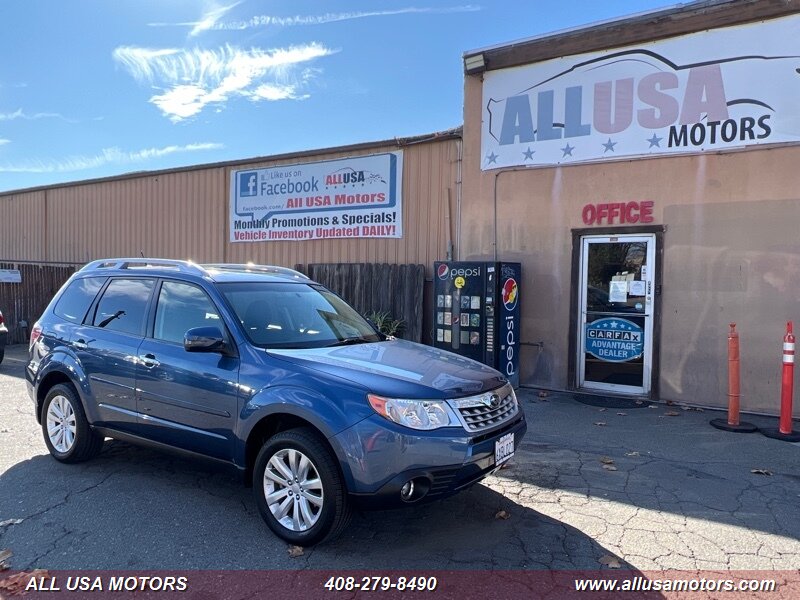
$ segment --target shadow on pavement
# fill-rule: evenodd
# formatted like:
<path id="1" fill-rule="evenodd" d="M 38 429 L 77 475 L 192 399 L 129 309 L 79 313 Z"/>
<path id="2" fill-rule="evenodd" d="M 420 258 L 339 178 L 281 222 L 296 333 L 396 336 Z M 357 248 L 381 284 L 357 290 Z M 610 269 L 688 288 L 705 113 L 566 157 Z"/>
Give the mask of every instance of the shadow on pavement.
<path id="1" fill-rule="evenodd" d="M 12 345 L 6 347 L 3 361 L 0 364 L 0 376 L 8 376 L 24 380 L 24 368 L 27 363 L 27 346 L 23 345 Z"/>
<path id="2" fill-rule="evenodd" d="M 234 475 L 204 465 L 107 439 L 103 453 L 93 461 L 77 465 L 63 465 L 44 454 L 16 464 L 0 476 L 0 519 L 22 519 L 21 523 L 0 528 L 0 547 L 13 550 L 12 568 L 219 569 L 307 568 L 476 569 L 599 569 L 601 558 L 618 559 L 581 531 L 518 504 L 481 484 L 452 498 L 428 505 L 401 510 L 356 514 L 349 529 L 339 539 L 308 550 L 299 558 L 288 558 L 287 545 L 274 537 L 258 515 L 250 490 L 243 487 Z M 501 509 L 509 515 L 508 520 L 495 517 Z"/>
<path id="3" fill-rule="evenodd" d="M 692 530 L 692 525 L 685 518 L 694 518 L 800 540 L 800 522 L 796 517 L 797 500 L 800 495 L 800 481 L 796 467 L 800 452 L 800 445 L 771 440 L 759 434 L 732 434 L 712 428 L 707 421 L 723 414 L 713 411 L 684 410 L 676 405 L 651 404 L 643 409 L 631 410 L 604 409 L 580 404 L 565 394 L 554 393 L 542 401 L 530 390 L 520 393 L 529 421 L 529 431 L 516 456 L 513 468 L 499 472 L 500 478 L 510 485 L 532 486 L 542 501 L 551 491 L 570 492 L 576 500 L 594 498 L 661 513 L 671 526 Z M 775 421 L 771 418 L 747 416 L 746 420 L 762 425 Z M 620 509 L 617 521 L 632 512 Z M 610 461 L 612 469 L 605 468 L 603 461 Z"/>

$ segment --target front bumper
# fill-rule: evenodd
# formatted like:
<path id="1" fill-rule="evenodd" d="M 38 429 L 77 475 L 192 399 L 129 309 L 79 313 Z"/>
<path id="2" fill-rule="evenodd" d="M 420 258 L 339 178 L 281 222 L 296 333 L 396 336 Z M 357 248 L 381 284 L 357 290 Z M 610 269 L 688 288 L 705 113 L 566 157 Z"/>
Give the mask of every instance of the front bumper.
<path id="1" fill-rule="evenodd" d="M 392 508 L 424 503 L 443 498 L 469 487 L 496 469 L 494 452 L 496 439 L 513 432 L 515 450 L 528 430 L 524 415 L 521 409 L 514 418 L 495 430 L 476 436 L 469 436 L 466 431 L 449 428 L 427 432 L 413 432 L 389 422 L 376 414 L 337 436 L 339 443 L 345 448 L 353 479 L 350 495 L 359 508 L 368 509 Z M 412 478 L 426 491 L 423 496 L 410 502 L 403 501 L 400 496 L 400 488 Z"/>

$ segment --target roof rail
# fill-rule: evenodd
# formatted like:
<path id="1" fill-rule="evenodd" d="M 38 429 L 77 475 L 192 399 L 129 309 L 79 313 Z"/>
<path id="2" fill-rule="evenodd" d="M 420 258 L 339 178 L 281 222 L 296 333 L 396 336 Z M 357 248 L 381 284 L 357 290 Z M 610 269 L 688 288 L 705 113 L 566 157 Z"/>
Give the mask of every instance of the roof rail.
<path id="1" fill-rule="evenodd" d="M 275 274 L 291 276 L 295 278 L 306 279 L 310 279 L 306 275 L 296 270 L 287 267 L 268 265 L 261 265 L 252 263 L 240 264 L 235 264 L 226 263 L 222 264 L 206 264 L 202 265 L 203 268 L 208 269 L 251 272 L 269 274 Z"/>
<path id="2" fill-rule="evenodd" d="M 207 271 L 199 265 L 190 261 L 186 261 L 170 259 L 150 258 L 117 258 L 113 259 L 103 259 L 92 261 L 79 270 L 84 271 L 103 269 L 133 269 L 137 268 L 172 269 L 181 272 L 203 275 L 207 275 Z"/>

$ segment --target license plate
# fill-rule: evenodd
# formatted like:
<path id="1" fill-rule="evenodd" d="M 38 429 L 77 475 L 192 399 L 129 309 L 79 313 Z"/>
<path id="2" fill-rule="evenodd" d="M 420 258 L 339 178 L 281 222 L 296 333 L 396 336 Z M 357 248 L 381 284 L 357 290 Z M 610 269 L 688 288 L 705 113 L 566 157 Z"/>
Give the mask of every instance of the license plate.
<path id="1" fill-rule="evenodd" d="M 515 449 L 514 448 L 514 433 L 512 432 L 501 437 L 495 441 L 495 464 L 499 465 L 504 462 L 513 457 Z"/>

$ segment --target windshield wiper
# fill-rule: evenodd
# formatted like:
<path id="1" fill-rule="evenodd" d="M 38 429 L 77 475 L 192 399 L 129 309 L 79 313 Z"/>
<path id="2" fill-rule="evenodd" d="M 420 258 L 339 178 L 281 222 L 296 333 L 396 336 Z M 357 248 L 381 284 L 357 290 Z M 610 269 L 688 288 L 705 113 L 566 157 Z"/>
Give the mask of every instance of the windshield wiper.
<path id="1" fill-rule="evenodd" d="M 345 338 L 336 342 L 327 345 L 324 347 L 330 347 L 352 345 L 366 343 L 370 343 L 370 340 L 360 337 L 352 337 L 350 338 Z"/>

